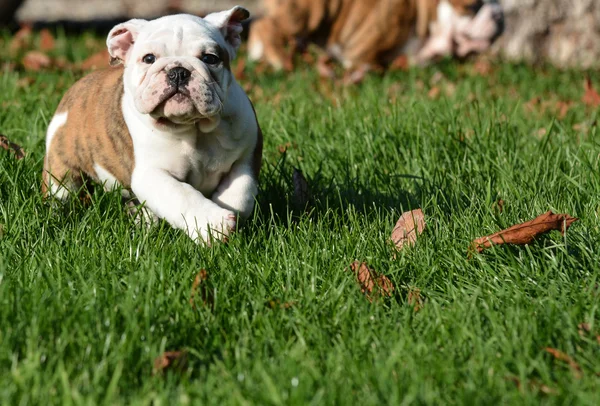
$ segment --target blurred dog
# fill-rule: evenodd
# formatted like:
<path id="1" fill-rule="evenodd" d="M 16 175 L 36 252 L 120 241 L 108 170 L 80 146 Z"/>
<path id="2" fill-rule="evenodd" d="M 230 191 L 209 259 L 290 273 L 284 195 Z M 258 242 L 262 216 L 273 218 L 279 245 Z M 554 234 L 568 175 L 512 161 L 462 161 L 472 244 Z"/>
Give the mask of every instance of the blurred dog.
<path id="1" fill-rule="evenodd" d="M 501 7 L 495 2 L 485 3 L 480 0 L 265 0 L 266 15 L 251 25 L 249 40 L 249 59 L 254 60 L 264 60 L 276 69 L 291 69 L 291 61 L 286 56 L 285 48 L 288 42 L 294 39 L 315 43 L 325 49 L 328 55 L 339 61 L 346 68 L 352 70 L 387 66 L 399 55 L 406 54 L 412 64 L 426 64 L 440 57 L 449 56 L 461 57 L 486 50 L 503 29 L 503 15 Z"/>

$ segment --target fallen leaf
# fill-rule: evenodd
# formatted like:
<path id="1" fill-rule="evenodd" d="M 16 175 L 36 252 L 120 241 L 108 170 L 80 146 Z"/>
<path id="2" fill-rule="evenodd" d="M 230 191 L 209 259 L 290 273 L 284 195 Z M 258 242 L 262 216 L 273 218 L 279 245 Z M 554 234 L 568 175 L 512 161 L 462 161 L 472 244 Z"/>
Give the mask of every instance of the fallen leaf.
<path id="1" fill-rule="evenodd" d="M 582 102 L 587 105 L 592 107 L 596 107 L 600 106 L 600 96 L 597 92 L 593 87 L 590 77 L 588 76 L 584 82 L 584 86 L 585 92 L 582 98 Z"/>
<path id="2" fill-rule="evenodd" d="M 188 355 L 187 351 L 168 351 L 165 352 L 155 359 L 154 363 L 153 374 L 162 374 L 168 370 L 172 370 L 181 371 L 186 367 Z"/>
<path id="3" fill-rule="evenodd" d="M 528 112 L 532 112 L 537 111 L 539 104 L 540 106 L 541 98 L 536 96 L 532 98 L 524 104 L 524 109 Z"/>
<path id="4" fill-rule="evenodd" d="M 268 301 L 265 305 L 271 309 L 275 309 L 278 308 L 283 309 L 287 309 L 292 308 L 295 304 L 295 302 L 288 302 L 280 303 L 282 302 L 278 299 L 273 299 Z"/>
<path id="5" fill-rule="evenodd" d="M 395 58 L 392 62 L 389 67 L 390 70 L 395 71 L 393 70 L 407 71 L 409 67 L 409 60 L 407 56 L 408 55 L 402 54 Z"/>
<path id="6" fill-rule="evenodd" d="M 505 203 L 504 200 L 500 199 L 499 199 L 494 203 L 494 207 L 499 211 L 497 212 L 501 213 L 503 212 L 503 208 Z"/>
<path id="7" fill-rule="evenodd" d="M 531 379 L 533 380 L 528 381 L 528 386 L 530 390 L 536 390 L 545 394 L 549 395 L 558 394 L 557 390 L 553 389 L 539 381 L 535 379 Z M 523 392 L 523 386 L 519 378 L 515 376 L 508 376 L 504 378 L 514 383 L 519 391 Z"/>
<path id="8" fill-rule="evenodd" d="M 21 26 L 21 27 L 13 37 L 10 43 L 9 47 L 11 52 L 16 53 L 29 47 L 32 39 L 32 25 L 26 24 Z"/>
<path id="9" fill-rule="evenodd" d="M 479 75 L 482 76 L 489 76 L 492 71 L 493 71 L 491 62 L 488 60 L 483 58 L 479 58 L 473 65 L 473 71 Z"/>
<path id="10" fill-rule="evenodd" d="M 556 115 L 559 120 L 561 120 L 565 118 L 568 112 L 573 105 L 573 102 L 557 101 L 556 104 L 556 111 L 557 111 Z"/>
<path id="11" fill-rule="evenodd" d="M 22 64 L 25 70 L 32 71 L 38 71 L 49 68 L 52 64 L 52 61 L 50 57 L 44 53 L 39 51 L 30 51 L 25 54 L 22 60 Z"/>
<path id="12" fill-rule="evenodd" d="M 293 201 L 295 206 L 302 209 L 306 208 L 309 203 L 310 199 L 310 192 L 308 183 L 302 172 L 298 169 L 294 167 L 292 178 L 294 188 Z"/>
<path id="13" fill-rule="evenodd" d="M 398 250 L 402 249 L 406 243 L 410 246 L 415 244 L 418 236 L 423 232 L 426 226 L 424 215 L 420 208 L 403 213 L 397 222 L 392 232 L 391 238 Z"/>
<path id="14" fill-rule="evenodd" d="M 203 304 L 205 305 L 209 304 L 212 300 L 210 292 L 207 285 L 208 275 L 207 271 L 205 269 L 201 269 L 195 277 L 191 290 L 189 302 L 192 307 L 196 309 L 195 299 L 198 295 L 202 300 Z"/>
<path id="15" fill-rule="evenodd" d="M 557 349 L 549 347 L 545 347 L 545 351 L 549 353 L 553 356 L 558 360 L 566 362 L 570 367 L 572 371 L 574 376 L 578 379 L 582 377 L 582 371 L 580 365 L 575 361 L 571 357 L 565 353 Z"/>
<path id="16" fill-rule="evenodd" d="M 35 78 L 34 78 L 30 76 L 26 76 L 17 80 L 16 85 L 19 88 L 26 88 L 30 87 L 34 82 L 35 84 Z"/>
<path id="17" fill-rule="evenodd" d="M 409 304 L 409 305 L 413 306 L 414 313 L 415 312 L 417 312 L 422 309 L 423 305 L 423 301 L 421 295 L 421 290 L 417 288 L 411 288 L 408 293 L 408 297 L 407 300 Z"/>
<path id="18" fill-rule="evenodd" d="M 437 99 L 439 96 L 441 92 L 439 87 L 438 86 L 434 86 L 428 91 L 427 95 L 429 99 Z"/>
<path id="19" fill-rule="evenodd" d="M 473 240 L 471 247 L 479 252 L 496 244 L 512 244 L 523 245 L 531 243 L 538 236 L 553 230 L 559 230 L 563 235 L 573 222 L 578 221 L 578 218 L 574 218 L 567 214 L 554 214 L 551 210 L 532 220 L 519 224 L 513 226 L 494 234 Z"/>
<path id="20" fill-rule="evenodd" d="M 40 38 L 39 49 L 42 51 L 50 51 L 54 50 L 56 45 L 54 37 L 48 29 L 42 29 L 40 32 Z"/>
<path id="21" fill-rule="evenodd" d="M 92 55 L 83 61 L 78 67 L 82 70 L 89 70 L 103 68 L 108 67 L 109 65 L 110 56 L 107 49 L 104 49 Z"/>
<path id="22" fill-rule="evenodd" d="M 8 151 L 12 151 L 14 154 L 16 159 L 19 160 L 24 158 L 26 154 L 25 153 L 23 149 L 19 145 L 12 142 L 4 135 L 0 134 L 0 147 Z"/>
<path id="23" fill-rule="evenodd" d="M 394 290 L 394 287 L 391 281 L 384 275 L 380 275 L 366 265 L 366 262 L 362 262 L 354 261 L 350 266 L 351 271 L 355 274 L 357 280 L 361 287 L 361 292 L 365 294 L 370 302 L 373 300 L 372 295 L 391 296 Z"/>

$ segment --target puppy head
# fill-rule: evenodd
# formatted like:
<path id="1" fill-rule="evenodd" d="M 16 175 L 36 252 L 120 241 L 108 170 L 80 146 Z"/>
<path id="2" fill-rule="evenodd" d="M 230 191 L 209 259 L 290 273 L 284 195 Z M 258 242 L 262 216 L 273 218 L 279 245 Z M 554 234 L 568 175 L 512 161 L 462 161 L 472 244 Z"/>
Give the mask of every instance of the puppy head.
<path id="1" fill-rule="evenodd" d="M 494 0 L 485 1 L 479 0 L 443 0 L 439 2 L 437 9 L 437 23 L 450 29 L 446 32 L 451 32 L 451 39 L 454 45 L 453 53 L 461 57 L 473 52 L 484 52 L 503 31 L 503 14 L 501 6 Z"/>
<path id="2" fill-rule="evenodd" d="M 111 30 L 107 39 L 107 46 L 113 62 L 125 64 L 124 82 L 126 88 L 133 97 L 135 106 L 140 113 L 150 115 L 158 126 L 198 125 L 202 131 L 209 132 L 219 124 L 221 111 L 225 103 L 228 90 L 233 80 L 229 62 L 234 59 L 241 42 L 242 21 L 249 17 L 249 12 L 244 8 L 237 6 L 227 11 L 210 14 L 204 18 L 188 15 L 172 15 L 149 21 L 135 19 L 118 25 Z"/>

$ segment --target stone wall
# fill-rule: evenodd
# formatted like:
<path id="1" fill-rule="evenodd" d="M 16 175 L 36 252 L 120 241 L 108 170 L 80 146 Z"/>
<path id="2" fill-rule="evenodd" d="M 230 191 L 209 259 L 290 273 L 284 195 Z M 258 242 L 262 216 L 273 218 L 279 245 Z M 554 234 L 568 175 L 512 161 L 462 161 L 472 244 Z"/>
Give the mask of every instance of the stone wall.
<path id="1" fill-rule="evenodd" d="M 505 11 L 505 32 L 494 47 L 494 53 L 502 55 L 511 60 L 523 60 L 534 63 L 544 61 L 548 61 L 560 67 L 600 67 L 600 0 L 499 0 Z"/>

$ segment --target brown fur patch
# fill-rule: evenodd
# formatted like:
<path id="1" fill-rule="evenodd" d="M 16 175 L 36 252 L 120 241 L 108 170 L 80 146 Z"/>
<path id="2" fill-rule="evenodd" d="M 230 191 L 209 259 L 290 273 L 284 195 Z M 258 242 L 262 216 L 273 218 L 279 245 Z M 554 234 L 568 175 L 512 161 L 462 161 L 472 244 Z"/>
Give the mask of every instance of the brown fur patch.
<path id="1" fill-rule="evenodd" d="M 43 192 L 46 196 L 50 175 L 55 181 L 71 188 L 77 188 L 81 183 L 82 175 L 98 180 L 93 166 L 97 164 L 109 172 L 125 187 L 130 187 L 134 163 L 133 144 L 122 114 L 121 101 L 123 94 L 123 67 L 96 71 L 87 75 L 70 88 L 63 98 L 57 109 L 57 113 L 67 112 L 67 122 L 56 131 L 45 157 L 43 177 Z"/>

